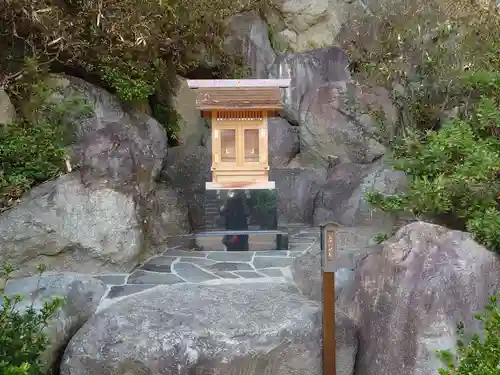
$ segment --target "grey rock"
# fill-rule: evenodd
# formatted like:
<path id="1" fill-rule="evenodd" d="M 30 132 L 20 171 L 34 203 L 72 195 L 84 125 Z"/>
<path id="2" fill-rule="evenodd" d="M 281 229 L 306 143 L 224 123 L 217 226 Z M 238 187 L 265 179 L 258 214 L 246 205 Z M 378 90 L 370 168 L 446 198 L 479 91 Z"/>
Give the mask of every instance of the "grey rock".
<path id="1" fill-rule="evenodd" d="M 218 277 L 213 274 L 206 272 L 200 268 L 192 264 L 179 262 L 174 265 L 175 273 L 185 280 L 189 282 L 197 283 L 215 279 Z"/>
<path id="2" fill-rule="evenodd" d="M 188 218 L 188 206 L 179 192 L 164 183 L 157 183 L 155 190 L 151 195 L 146 204 L 146 222 L 149 226 L 152 245 L 157 248 L 161 246 L 168 246 L 173 247 L 183 242 L 179 237 L 179 235 L 189 234 L 191 230 Z"/>
<path id="3" fill-rule="evenodd" d="M 169 257 L 176 257 L 195 258 L 201 258 L 205 259 L 207 257 L 207 253 L 199 251 L 188 251 L 176 249 L 172 249 L 165 251 L 162 256 Z"/>
<path id="4" fill-rule="evenodd" d="M 269 164 L 271 168 L 281 168 L 286 167 L 295 156 L 299 153 L 300 149 L 299 131 L 297 127 L 290 124 L 286 119 L 279 117 L 275 118 L 270 118 L 268 121 L 269 155 Z"/>
<path id="5" fill-rule="evenodd" d="M 78 271 L 92 274 L 112 272 L 127 272 L 137 264 L 141 257 L 143 234 L 141 224 L 138 220 L 135 203 L 133 197 L 109 188 L 92 188 L 83 186 L 78 172 L 74 172 L 38 186 L 22 197 L 21 203 L 0 215 L 0 236 L 3 240 L 0 256 L 0 263 L 7 261 L 15 265 L 18 275 L 26 275 L 36 271 L 36 266 L 41 263 L 45 264 L 49 270 L 66 271 Z"/>
<path id="6" fill-rule="evenodd" d="M 313 217 L 314 199 L 319 190 L 320 186 L 324 183 L 326 176 L 326 170 L 322 169 L 307 168 L 302 168 L 284 169 L 276 168 L 270 170 L 270 180 L 275 181 L 277 189 L 279 193 L 277 205 L 278 207 L 278 219 L 286 223 L 312 223 Z"/>
<path id="7" fill-rule="evenodd" d="M 283 114 L 285 118 L 293 124 L 298 125 L 300 122 L 300 109 L 303 98 L 306 93 L 326 83 L 330 82 L 345 81 L 351 77 L 347 68 L 348 64 L 347 58 L 342 50 L 337 47 L 331 47 L 327 48 L 321 48 L 299 53 L 285 53 L 278 56 L 275 61 L 270 70 L 270 78 L 291 78 L 291 87 L 283 91 L 283 95 L 284 109 Z"/>
<path id="8" fill-rule="evenodd" d="M 359 346 L 364 349 L 358 355 L 355 372 L 370 375 L 380 374 L 433 375 L 442 364 L 436 356 L 436 350 L 455 349 L 456 341 L 456 324 L 463 321 L 468 332 L 477 331 L 480 325 L 472 316 L 483 309 L 489 297 L 500 291 L 500 258 L 475 242 L 469 234 L 422 222 L 415 222 L 400 229 L 395 236 L 385 242 L 382 250 L 365 258 L 356 270 L 354 303 L 351 299 L 342 303 L 343 309 L 354 321 L 358 328 Z"/>
<path id="9" fill-rule="evenodd" d="M 168 153 L 165 163 L 160 176 L 160 179 L 176 190 L 186 203 L 188 208 L 190 224 L 193 229 L 203 228 L 205 211 L 204 212 L 205 182 L 211 181 L 211 155 L 210 148 L 203 146 L 196 146 L 187 144 L 171 148 Z"/>
<path id="10" fill-rule="evenodd" d="M 241 285 L 234 284 L 213 286 L 193 285 L 160 286 L 152 290 L 118 301 L 91 318 L 72 339 L 63 356 L 61 367 L 61 375 L 84 374 L 117 375 L 128 374 L 189 374 L 199 371 L 204 374 L 238 374 L 259 375 L 268 373 L 278 375 L 321 375 L 321 312 L 319 304 L 301 297 L 292 287 L 282 284 L 247 284 Z"/>
<path id="11" fill-rule="evenodd" d="M 356 357 L 358 350 L 357 329 L 351 318 L 340 312 L 336 312 L 335 317 L 335 327 L 336 349 L 336 375 L 354 375 Z"/>
<path id="12" fill-rule="evenodd" d="M 319 162 L 326 165 L 328 161 L 326 156 L 334 155 L 342 161 L 366 164 L 378 159 L 386 152 L 386 148 L 376 140 L 374 127 L 369 115 L 364 111 L 368 111 L 361 103 L 364 99 L 364 92 L 360 86 L 355 83 L 345 82 L 329 82 L 305 93 L 300 105 L 300 127 L 301 149 L 305 159 Z"/>
<path id="13" fill-rule="evenodd" d="M 73 148 L 73 163 L 80 166 L 82 180 L 86 185 L 110 187 L 136 195 L 145 196 L 155 188 L 155 180 L 159 174 L 167 151 L 167 140 L 164 128 L 155 120 L 144 113 L 130 112 L 124 108 L 118 99 L 108 92 L 81 79 L 74 77 L 61 75 L 53 77 L 53 82 L 62 89 L 62 96 L 75 96 L 84 98 L 94 111 L 92 117 L 76 122 L 76 144 Z"/>
<path id="14" fill-rule="evenodd" d="M 184 280 L 175 275 L 170 273 L 166 273 L 150 272 L 141 270 L 137 270 L 130 275 L 127 282 L 129 284 L 164 284 L 168 285 L 183 282 Z"/>
<path id="15" fill-rule="evenodd" d="M 245 64 L 251 68 L 251 73 L 249 78 L 267 78 L 268 74 L 268 69 L 275 59 L 275 53 L 272 48 L 269 38 L 269 32 L 267 24 L 256 14 L 252 12 L 246 12 L 235 15 L 231 18 L 228 25 L 229 35 L 225 42 L 226 46 L 231 52 L 243 57 Z"/>
<path id="16" fill-rule="evenodd" d="M 320 244 L 316 243 L 312 248 L 302 255 L 294 259 L 291 269 L 294 282 L 302 293 L 312 299 L 318 301 L 322 301 L 322 269 Z M 362 243 L 359 246 L 359 251 L 353 251 L 348 254 L 337 253 L 337 268 L 335 274 L 335 288 L 336 300 L 340 300 L 341 296 L 346 295 L 343 300 L 349 300 L 348 296 L 352 296 L 354 281 L 354 274 L 352 270 L 356 268 L 358 263 L 369 253 L 377 251 L 377 247 L 368 247 Z M 359 231 L 364 231 L 364 229 L 359 229 Z"/>
<path id="17" fill-rule="evenodd" d="M 14 107 L 7 93 L 2 89 L 0 89 L 0 125 L 5 124 L 10 124 L 15 120 L 16 116 L 16 112 Z"/>
<path id="18" fill-rule="evenodd" d="M 46 363 L 46 369 L 57 367 L 61 352 L 76 332 L 94 313 L 106 290 L 105 285 L 100 281 L 88 276 L 75 273 L 53 273 L 47 272 L 40 277 L 36 276 L 11 280 L 7 282 L 4 293 L 9 296 L 20 295 L 25 298 L 17 305 L 17 311 L 24 311 L 33 304 L 34 308 L 38 310 L 42 308 L 44 303 L 50 301 L 55 297 L 61 297 L 65 299 L 65 304 L 50 321 L 45 331 L 49 340 L 48 347 L 41 357 Z"/>

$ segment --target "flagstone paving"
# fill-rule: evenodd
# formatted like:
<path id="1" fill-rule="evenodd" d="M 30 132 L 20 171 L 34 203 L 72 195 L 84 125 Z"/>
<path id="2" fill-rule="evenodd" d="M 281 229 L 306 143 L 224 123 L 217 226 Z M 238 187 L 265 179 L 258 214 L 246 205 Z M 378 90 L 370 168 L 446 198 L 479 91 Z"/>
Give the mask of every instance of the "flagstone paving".
<path id="1" fill-rule="evenodd" d="M 106 299 L 112 299 L 133 294 L 161 285 L 170 285 L 180 283 L 192 283 L 217 284 L 246 282 L 247 280 L 269 282 L 288 282 L 287 273 L 294 259 L 308 250 L 319 238 L 319 228 L 298 228 L 292 230 L 290 234 L 288 251 L 281 250 L 248 252 L 207 251 L 183 250 L 179 248 L 167 249 L 163 254 L 153 257 L 140 266 L 130 274 L 108 274 L 95 276 L 110 287 Z"/>

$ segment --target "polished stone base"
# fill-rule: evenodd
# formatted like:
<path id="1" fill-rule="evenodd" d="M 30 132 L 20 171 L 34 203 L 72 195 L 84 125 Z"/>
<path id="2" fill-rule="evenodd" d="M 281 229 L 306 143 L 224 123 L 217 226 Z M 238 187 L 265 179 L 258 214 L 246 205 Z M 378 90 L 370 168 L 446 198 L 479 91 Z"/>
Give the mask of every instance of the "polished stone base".
<path id="1" fill-rule="evenodd" d="M 278 216 L 277 207 L 278 195 L 276 189 L 235 189 L 231 190 L 205 190 L 205 210 L 204 231 L 223 230 L 255 231 L 272 230 L 278 230 Z"/>

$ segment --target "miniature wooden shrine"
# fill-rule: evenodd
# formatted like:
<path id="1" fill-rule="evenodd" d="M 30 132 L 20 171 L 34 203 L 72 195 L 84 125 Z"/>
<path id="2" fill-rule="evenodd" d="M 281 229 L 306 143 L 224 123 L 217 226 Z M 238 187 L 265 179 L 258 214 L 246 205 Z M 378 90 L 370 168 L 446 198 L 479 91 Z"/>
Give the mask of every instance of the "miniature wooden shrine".
<path id="1" fill-rule="evenodd" d="M 269 79 L 263 80 L 249 79 L 247 80 L 188 80 L 189 87 L 197 90 L 197 98 L 196 105 L 202 116 L 211 120 L 212 142 L 212 181 L 206 183 L 206 190 L 231 189 L 274 189 L 274 182 L 269 180 L 268 147 L 268 118 L 277 115 L 282 108 L 280 88 L 289 87 L 290 79 Z"/>

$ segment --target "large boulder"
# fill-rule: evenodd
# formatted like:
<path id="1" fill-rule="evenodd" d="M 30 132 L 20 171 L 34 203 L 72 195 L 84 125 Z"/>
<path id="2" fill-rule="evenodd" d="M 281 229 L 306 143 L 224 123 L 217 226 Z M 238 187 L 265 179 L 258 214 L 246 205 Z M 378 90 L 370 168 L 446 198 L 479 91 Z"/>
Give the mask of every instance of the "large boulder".
<path id="1" fill-rule="evenodd" d="M 361 86 L 345 82 L 330 82 L 306 93 L 300 104 L 300 126 L 301 150 L 308 153 L 309 158 L 315 159 L 324 157 L 328 155 L 335 155 L 343 161 L 357 163 L 370 163 L 379 158 L 386 152 L 386 147 L 376 139 L 374 122 L 366 111 L 366 105 L 360 101 L 366 102 Z"/>
<path id="2" fill-rule="evenodd" d="M 344 81 L 350 78 L 347 58 L 342 49 L 336 47 L 322 48 L 300 53 L 285 53 L 278 56 L 270 69 L 270 78 L 291 78 L 291 87 L 283 91 L 283 97 L 284 107 L 283 114 L 285 118 L 295 125 L 298 125 L 300 121 L 300 110 L 302 101 L 305 94 L 309 91 L 330 82 Z"/>
<path id="3" fill-rule="evenodd" d="M 433 375 L 442 364 L 436 356 L 436 351 L 456 348 L 456 324 L 463 321 L 468 330 L 479 330 L 479 325 L 472 316 L 484 308 L 490 296 L 500 292 L 500 258 L 474 241 L 468 233 L 450 230 L 443 227 L 423 222 L 415 222 L 400 229 L 395 236 L 386 242 L 380 252 L 368 255 L 356 270 L 354 303 L 351 299 L 340 305 L 358 326 L 359 351 L 356 363 L 356 373 L 367 375 L 392 374 L 409 375 Z"/>
<path id="4" fill-rule="evenodd" d="M 285 39 L 293 50 L 300 51 L 310 49 L 315 46 L 320 47 L 334 44 L 336 36 L 340 29 L 344 20 L 344 10 L 348 3 L 335 0 L 320 0 L 310 1 L 288 0 L 272 0 L 270 9 L 266 13 L 266 17 L 270 19 L 277 18 L 274 14 L 269 14 L 271 10 L 276 13 L 283 24 L 278 31 L 278 36 Z"/>
<path id="5" fill-rule="evenodd" d="M 319 303 L 310 301 L 299 295 L 293 287 L 283 284 L 246 283 L 213 286 L 199 285 L 162 286 L 118 301 L 91 318 L 75 335 L 65 351 L 61 366 L 61 375 L 88 374 L 113 375 L 180 374 L 238 374 L 259 375 L 265 373 L 280 375 L 321 375 L 321 309 Z"/>
<path id="6" fill-rule="evenodd" d="M 320 187 L 324 182 L 326 174 L 326 170 L 322 169 L 290 168 L 275 168 L 270 170 L 270 180 L 275 181 L 277 192 L 278 190 L 278 219 L 283 223 L 312 223 L 313 218 L 314 200 L 317 193 Z"/>
<path id="7" fill-rule="evenodd" d="M 252 12 L 246 12 L 235 15 L 231 18 L 228 27 L 229 31 L 229 35 L 225 42 L 228 49 L 243 57 L 245 64 L 251 68 L 250 78 L 267 78 L 269 72 L 269 68 L 276 57 L 270 42 L 268 26 L 258 15 Z"/>
<path id="8" fill-rule="evenodd" d="M 300 150 L 300 144 L 298 128 L 296 126 L 292 126 L 286 119 L 279 117 L 275 118 L 268 119 L 269 145 L 269 163 L 271 168 L 284 168 L 288 166 L 292 160 L 296 157 Z"/>
<path id="9" fill-rule="evenodd" d="M 82 182 L 87 185 L 98 186 L 105 186 L 136 195 L 145 196 L 155 188 L 155 180 L 161 169 L 167 150 L 167 141 L 165 129 L 155 120 L 144 113 L 128 111 L 117 98 L 105 90 L 78 78 L 67 76 L 53 76 L 52 83 L 60 89 L 61 93 L 56 99 L 72 96 L 82 98 L 92 109 L 91 115 L 74 123 L 75 143 L 72 149 L 72 163 L 80 168 Z"/>
<path id="10" fill-rule="evenodd" d="M 352 228 L 345 227 L 339 229 L 338 234 L 343 243 L 349 244 L 347 246 L 339 244 L 337 250 L 335 280 L 335 289 L 336 299 L 339 300 L 341 296 L 347 295 L 351 295 L 354 282 L 354 271 L 363 259 L 370 253 L 378 251 L 378 246 L 372 244 L 373 228 L 356 227 Z M 312 300 L 318 301 L 322 301 L 322 256 L 319 243 L 317 243 L 301 256 L 295 258 L 291 268 L 292 275 L 294 283 L 302 293 Z"/>
<path id="11" fill-rule="evenodd" d="M 182 211 L 168 187 L 156 184 L 168 149 L 165 130 L 157 121 L 145 114 L 130 110 L 115 97 L 103 89 L 75 77 L 55 75 L 48 82 L 59 89 L 49 98 L 56 103 L 70 97 L 83 99 L 84 105 L 90 108 L 90 115 L 83 118 L 68 116 L 70 131 L 75 136 L 69 146 L 71 173 L 36 187 L 22 197 L 19 203 L 0 215 L 0 237 L 2 241 L 0 252 L 0 261 L 9 260 L 16 266 L 19 275 L 30 274 L 38 263 L 43 262 L 52 270 L 79 271 L 91 273 L 128 271 L 153 253 L 151 244 L 162 242 L 162 238 L 154 238 L 155 234 L 164 236 L 166 231 L 172 229 L 176 235 L 184 224 L 173 227 L 164 213 L 150 207 L 162 207 L 163 211 L 176 212 L 176 218 L 182 215 Z M 152 230 L 150 224 L 166 226 L 161 230 Z M 187 213 L 184 209 L 184 215 L 183 224 L 187 219 Z M 165 194 L 161 193 L 162 188 L 168 189 Z M 171 198 L 162 199 L 166 194 Z"/>
<path id="12" fill-rule="evenodd" d="M 188 213 L 188 218 L 191 228 L 202 228 L 204 224 L 204 220 L 205 212 L 204 208 L 205 188 L 205 183 L 211 180 L 211 153 L 208 147 L 204 146 L 188 145 L 180 145 L 170 149 L 160 176 L 160 179 L 176 190 L 181 198 L 186 202 Z"/>
<path id="13" fill-rule="evenodd" d="M 380 161 L 367 165 L 362 165 L 350 163 L 341 163 L 332 169 L 326 182 L 321 187 L 315 200 L 314 213 L 314 224 L 319 225 L 328 221 L 334 221 L 345 226 L 367 226 L 378 227 L 380 231 L 390 232 L 397 221 L 397 217 L 388 215 L 372 206 L 366 199 L 366 192 L 373 190 L 380 192 L 386 195 L 392 195 L 404 191 L 407 185 L 407 179 L 404 173 L 392 169 Z"/>
<path id="14" fill-rule="evenodd" d="M 35 271 L 38 264 L 43 263 L 51 270 L 62 270 L 90 273 L 109 271 L 127 271 L 135 266 L 140 259 L 143 238 L 142 225 L 137 214 L 133 197 L 118 191 L 106 187 L 93 188 L 82 185 L 79 172 L 74 172 L 38 186 L 22 197 L 21 202 L 0 215 L 0 236 L 2 243 L 0 250 L 0 264 L 7 260 L 16 267 L 18 275 L 26 275 Z"/>
<path id="15" fill-rule="evenodd" d="M 49 302 L 55 297 L 62 297 L 65 301 L 62 307 L 50 321 L 45 331 L 48 337 L 49 343 L 43 357 L 48 369 L 58 365 L 60 357 L 68 342 L 78 330 L 94 313 L 106 290 L 106 286 L 100 281 L 88 276 L 74 273 L 46 273 L 40 276 L 11 280 L 7 283 L 4 293 L 9 296 L 20 295 L 24 298 L 16 307 L 17 311 L 23 312 L 30 306 L 37 310 L 41 309 L 45 302 Z"/>
<path id="16" fill-rule="evenodd" d="M 12 123 L 15 119 L 16 113 L 15 109 L 7 93 L 2 89 L 0 89 L 0 125 L 3 124 L 8 124 Z"/>

